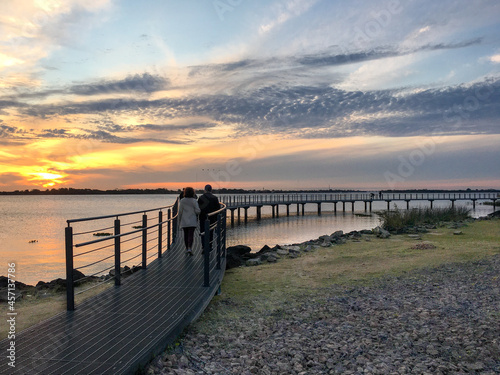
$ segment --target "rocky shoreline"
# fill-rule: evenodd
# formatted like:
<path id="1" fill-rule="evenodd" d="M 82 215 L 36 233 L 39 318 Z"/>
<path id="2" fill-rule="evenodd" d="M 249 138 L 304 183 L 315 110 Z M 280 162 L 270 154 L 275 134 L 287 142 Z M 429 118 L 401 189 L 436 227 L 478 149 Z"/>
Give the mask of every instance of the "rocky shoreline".
<path id="1" fill-rule="evenodd" d="M 475 374 L 492 375 L 500 373 L 500 293 L 498 277 L 500 273 L 500 255 L 475 262 L 448 264 L 436 268 L 414 271 L 402 276 L 377 279 L 369 286 L 335 286 L 315 291 L 287 302 L 287 306 L 264 315 L 249 309 L 243 318 L 231 319 L 230 315 L 219 323 L 216 335 L 199 334 L 195 329 L 188 329 L 181 341 L 171 350 L 155 359 L 146 371 L 148 375 L 193 374 L 296 374 Z"/>
<path id="2" fill-rule="evenodd" d="M 482 218 L 480 219 L 469 219 L 458 222 L 446 222 L 435 225 L 423 225 L 407 227 L 397 232 L 390 232 L 379 226 L 369 230 L 353 231 L 346 233 L 340 230 L 328 235 L 323 235 L 316 239 L 289 245 L 276 245 L 272 248 L 266 245 L 262 249 L 257 252 L 253 252 L 249 246 L 243 245 L 232 246 L 227 248 L 226 269 L 244 266 L 256 266 L 266 263 L 274 263 L 283 257 L 292 258 L 297 258 L 302 253 L 313 251 L 321 247 L 331 247 L 345 244 L 349 241 L 353 242 L 370 241 L 375 237 L 386 239 L 391 237 L 391 235 L 406 234 L 410 238 L 417 240 L 421 239 L 421 234 L 426 233 L 438 227 L 446 227 L 449 229 L 459 229 L 476 220 L 486 220 L 490 218 Z M 456 230 L 453 234 L 458 235 L 462 234 L 461 230 Z"/>
<path id="3" fill-rule="evenodd" d="M 215 334 L 199 333 L 195 325 L 188 328 L 178 342 L 163 354 L 156 357 L 145 371 L 148 375 L 197 374 L 262 374 L 266 375 L 291 374 L 478 374 L 491 375 L 500 373 L 500 254 L 475 262 L 445 264 L 436 268 L 418 269 L 399 276 L 388 276 L 375 279 L 368 285 L 343 286 L 339 285 L 309 291 L 287 300 L 285 306 L 262 313 L 250 308 L 234 317 L 229 312 L 224 318 L 208 323 Z M 294 258 L 323 247 L 341 246 L 348 242 L 372 241 L 374 237 L 385 238 L 396 235 L 378 227 L 371 230 L 345 232 L 340 231 L 298 244 L 271 247 L 266 246 L 254 254 L 248 246 L 236 246 L 228 249 L 228 268 L 256 266 L 265 263 L 274 263 L 285 257 Z M 417 240 L 414 248 L 428 248 L 433 245 L 419 240 L 421 235 L 437 227 L 432 225 L 406 228 L 404 236 Z M 455 235 L 461 235 L 460 230 L 475 219 L 458 222 L 441 223 L 436 226 L 452 230 Z M 226 299 L 215 303 L 229 309 L 238 307 L 236 302 Z"/>
<path id="4" fill-rule="evenodd" d="M 15 281 L 15 288 L 16 300 L 23 298 L 26 295 L 35 295 L 44 297 L 52 293 L 56 293 L 65 292 L 66 288 L 66 279 L 58 278 L 47 282 L 43 281 L 39 281 L 35 286 L 23 283 L 19 281 Z M 108 280 L 114 276 L 115 272 L 113 268 L 107 275 L 99 276 L 88 276 L 77 270 L 73 270 L 73 280 L 79 285 L 90 283 L 100 282 Z M 7 276 L 0 276 L 0 303 L 7 302 L 8 300 L 7 296 L 8 280 Z M 139 266 L 134 266 L 130 267 L 126 266 L 121 268 L 121 273 L 124 278 L 141 269 Z"/>

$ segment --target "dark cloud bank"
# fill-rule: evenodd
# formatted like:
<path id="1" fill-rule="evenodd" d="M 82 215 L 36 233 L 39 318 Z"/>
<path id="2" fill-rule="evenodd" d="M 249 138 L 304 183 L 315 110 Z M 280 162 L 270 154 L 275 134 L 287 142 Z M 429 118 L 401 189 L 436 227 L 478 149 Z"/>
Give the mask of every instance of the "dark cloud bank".
<path id="1" fill-rule="evenodd" d="M 341 54 L 325 52 L 291 58 L 286 63 L 277 59 L 267 61 L 247 59 L 234 63 L 191 67 L 191 77 L 216 77 L 229 80 L 236 75 L 244 77 L 239 86 L 246 90 L 232 90 L 231 94 L 193 95 L 188 97 L 151 100 L 148 96 L 136 95 L 140 93 L 148 94 L 169 88 L 171 84 L 167 78 L 147 73 L 128 77 L 122 80 L 106 80 L 93 83 L 74 85 L 62 91 L 85 97 L 103 94 L 116 94 L 122 97 L 47 105 L 29 105 L 23 96 L 0 98 L 0 110 L 15 107 L 21 115 L 43 118 L 80 114 L 101 115 L 118 114 L 146 114 L 169 122 L 173 119 L 199 117 L 210 119 L 206 124 L 174 125 L 162 125 L 148 124 L 129 126 L 110 124 L 98 127 L 80 136 L 118 143 L 129 143 L 148 140 L 170 142 L 154 135 L 158 131 L 184 131 L 204 129 L 215 126 L 219 122 L 232 125 L 236 130 L 236 136 L 271 133 L 290 134 L 306 138 L 329 138 L 353 136 L 383 136 L 394 137 L 428 135 L 483 134 L 499 134 L 500 104 L 500 78 L 493 77 L 471 85 L 460 85 L 437 89 L 415 90 L 404 88 L 397 90 L 344 91 L 327 85 L 303 85 L 283 82 L 283 78 L 266 80 L 259 86 L 250 84 L 256 80 L 255 72 L 268 64 L 284 65 L 282 73 L 288 69 L 309 71 L 318 67 L 353 63 L 428 50 L 462 48 L 481 43 L 481 38 L 448 45 L 440 44 L 423 46 L 411 51 L 383 50 Z M 75 137 L 60 128 L 41 132 L 40 137 Z M 153 136 L 141 139 L 121 137 L 117 134 L 131 131 L 149 132 Z M 14 133 L 4 129 L 0 136 L 5 138 Z M 38 93 L 40 97 L 53 94 L 52 90 Z M 31 98 L 38 94 L 31 92 Z"/>
<path id="2" fill-rule="evenodd" d="M 214 95 L 176 99 L 142 100 L 112 99 L 79 103 L 69 103 L 63 106 L 33 106 L 21 109 L 22 114 L 40 117 L 61 116 L 77 114 L 101 114 L 128 111 L 148 111 L 152 114 L 167 119 L 195 116 L 205 116 L 217 122 L 225 122 L 237 126 L 240 132 L 279 133 L 295 133 L 300 131 L 304 137 L 340 137 L 358 135 L 373 135 L 394 137 L 439 134 L 499 134 L 500 104 L 500 79 L 492 79 L 475 85 L 450 87 L 445 89 L 431 89 L 414 93 L 404 93 L 390 90 L 376 91 L 344 91 L 329 87 L 295 87 L 282 89 L 274 86 L 261 88 L 248 95 Z M 149 131 L 175 129 L 174 125 L 138 125 L 134 130 L 141 128 Z M 183 128 L 199 129 L 201 124 L 194 124 Z M 125 131 L 125 128 L 115 128 L 114 131 Z"/>

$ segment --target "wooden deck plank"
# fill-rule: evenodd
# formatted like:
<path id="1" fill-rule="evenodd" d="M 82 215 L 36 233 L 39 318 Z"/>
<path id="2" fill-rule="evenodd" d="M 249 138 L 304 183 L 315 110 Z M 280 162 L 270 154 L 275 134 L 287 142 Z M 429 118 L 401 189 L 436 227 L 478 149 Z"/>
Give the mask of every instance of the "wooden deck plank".
<path id="1" fill-rule="evenodd" d="M 186 256 L 183 245 L 180 240 L 160 258 L 151 263 L 146 270 L 140 270 L 122 281 L 122 285 L 108 290 L 78 305 L 75 311 L 65 312 L 26 330 L 16 335 L 16 369 L 10 368 L 4 360 L 0 369 L 1 374 L 129 374 L 145 364 L 152 354 L 158 353 L 181 332 L 184 327 L 201 314 L 219 286 L 224 273 L 226 259 L 222 259 L 222 270 L 215 270 L 216 252 L 211 252 L 211 287 L 203 287 L 203 260 L 199 236 L 194 243 L 195 256 Z M 2 347 L 7 347 L 7 340 L 2 340 Z"/>

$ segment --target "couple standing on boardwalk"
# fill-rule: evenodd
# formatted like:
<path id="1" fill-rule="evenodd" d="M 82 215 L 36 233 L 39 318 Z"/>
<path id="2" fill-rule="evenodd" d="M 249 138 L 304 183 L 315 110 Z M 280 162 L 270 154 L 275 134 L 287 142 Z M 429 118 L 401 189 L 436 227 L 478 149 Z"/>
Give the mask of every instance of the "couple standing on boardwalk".
<path id="1" fill-rule="evenodd" d="M 199 228 L 204 228 L 204 224 L 208 214 L 215 211 L 219 210 L 220 206 L 218 198 L 212 194 L 212 185 L 206 184 L 203 196 L 202 194 L 197 201 L 195 192 L 192 187 L 186 187 L 182 193 L 181 193 L 178 212 L 180 227 L 184 232 L 184 241 L 188 255 L 193 255 L 192 248 L 194 238 L 194 234 L 199 222 Z M 215 215 L 210 217 L 210 224 L 213 224 L 217 219 Z M 210 233 L 210 240 L 212 240 L 212 233 Z"/>

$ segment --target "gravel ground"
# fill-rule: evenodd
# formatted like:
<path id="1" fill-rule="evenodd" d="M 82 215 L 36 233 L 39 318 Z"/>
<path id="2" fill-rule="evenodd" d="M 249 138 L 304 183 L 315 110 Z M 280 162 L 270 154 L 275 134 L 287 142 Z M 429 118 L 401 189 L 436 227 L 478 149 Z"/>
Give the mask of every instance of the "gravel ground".
<path id="1" fill-rule="evenodd" d="M 264 314 L 248 309 L 242 318 L 219 319 L 215 322 L 199 322 L 190 327 L 176 348 L 156 358 L 147 370 L 149 374 L 382 374 L 500 374 L 500 255 L 476 262 L 451 264 L 432 269 L 413 271 L 402 276 L 377 279 L 368 286 L 334 287 L 315 291 L 313 296 L 303 296 Z M 238 307 L 227 298 L 211 308 L 217 309 Z M 217 334 L 203 334 L 204 330 L 197 328 L 197 324 L 213 324 L 211 330 Z"/>

